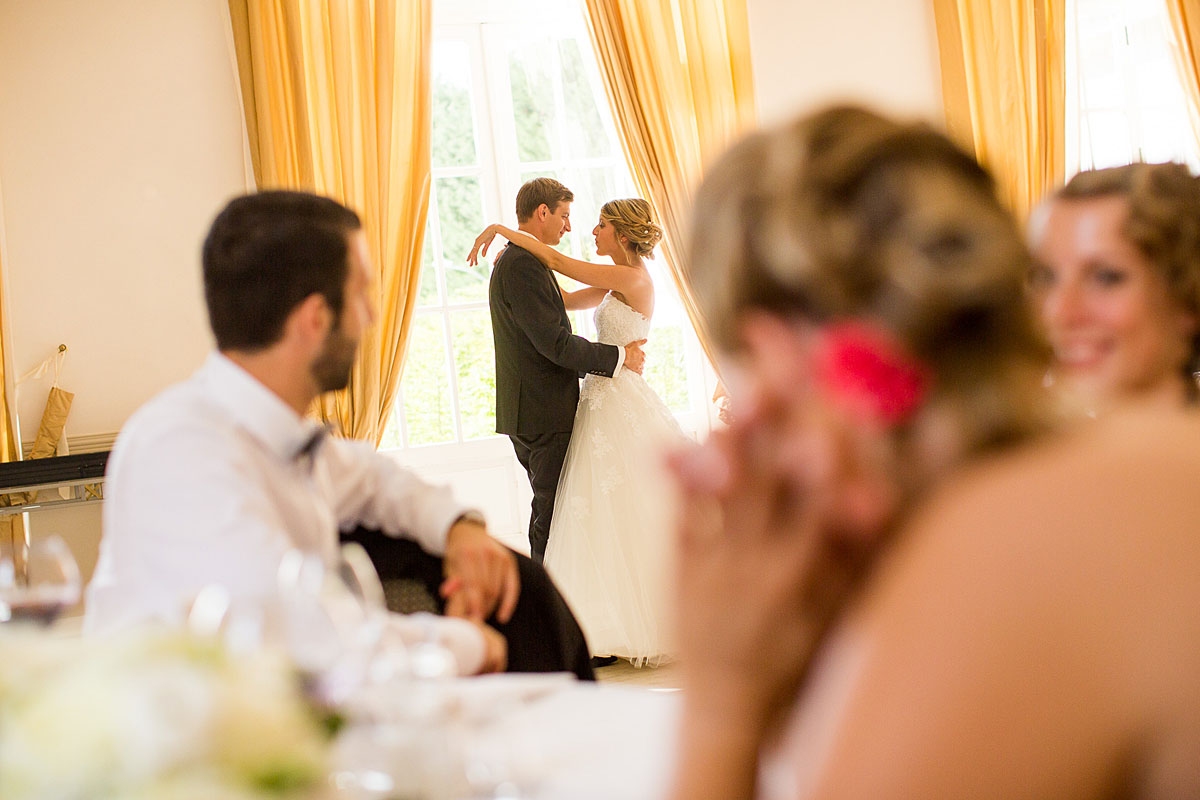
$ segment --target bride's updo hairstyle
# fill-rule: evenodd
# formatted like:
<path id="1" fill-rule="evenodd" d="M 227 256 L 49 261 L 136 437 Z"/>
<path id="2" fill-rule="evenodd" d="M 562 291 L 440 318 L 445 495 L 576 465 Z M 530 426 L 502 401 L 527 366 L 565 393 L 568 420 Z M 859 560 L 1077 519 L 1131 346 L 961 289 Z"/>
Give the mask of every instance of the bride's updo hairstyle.
<path id="1" fill-rule="evenodd" d="M 745 312 L 762 311 L 816 325 L 858 319 L 886 329 L 927 369 L 930 381 L 919 409 L 894 431 L 901 451 L 921 459 L 934 440 L 933 470 L 966 454 L 1017 441 L 1043 425 L 1040 379 L 1049 355 L 1038 339 L 1026 309 L 1024 281 L 1030 258 L 1011 216 L 998 201 L 991 178 L 971 157 L 924 124 L 902 124 L 857 107 L 832 107 L 779 128 L 754 134 L 737 144 L 711 169 L 696 198 L 686 272 L 719 347 L 735 355 L 740 348 L 739 323 Z M 906 442 L 922 449 L 908 452 Z"/>
<path id="2" fill-rule="evenodd" d="M 613 200 L 606 203 L 600 211 L 600 218 L 613 226 L 618 234 L 626 238 L 631 249 L 639 256 L 653 258 L 652 251 L 662 237 L 662 229 L 654 222 L 649 202 L 639 198 Z"/>

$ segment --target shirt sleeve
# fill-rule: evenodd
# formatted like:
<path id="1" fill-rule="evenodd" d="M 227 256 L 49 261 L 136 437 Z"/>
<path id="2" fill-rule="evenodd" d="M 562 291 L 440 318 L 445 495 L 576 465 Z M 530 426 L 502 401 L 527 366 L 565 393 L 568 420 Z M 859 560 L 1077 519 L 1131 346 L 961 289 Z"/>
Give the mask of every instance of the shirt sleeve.
<path id="1" fill-rule="evenodd" d="M 331 438 L 322 445 L 321 464 L 333 489 L 334 503 L 339 529 L 348 531 L 359 525 L 383 531 L 388 535 L 413 539 L 427 552 L 436 555 L 445 554 L 446 535 L 454 521 L 465 512 L 473 509 L 457 501 L 449 487 L 424 482 L 416 473 L 377 451 L 367 442 Z"/>
<path id="2" fill-rule="evenodd" d="M 411 614 L 389 614 L 388 635 L 398 638 L 407 649 L 424 642 L 433 642 L 446 648 L 454 658 L 458 676 L 468 676 L 478 674 L 484 663 L 486 648 L 482 633 L 472 624 L 464 620 L 450 617 L 441 617 L 423 612 Z"/>
<path id="3" fill-rule="evenodd" d="M 206 585 L 221 584 L 234 601 L 260 599 L 275 589 L 278 565 L 284 553 L 293 546 L 256 469 L 239 456 L 240 449 L 205 425 L 173 420 L 169 426 L 150 419 L 137 426 L 115 446 L 106 476 L 106 497 L 103 512 L 104 529 L 96 572 L 88 590 L 84 627 L 90 631 L 115 629 L 151 619 L 173 625 L 183 623 L 189 603 Z"/>

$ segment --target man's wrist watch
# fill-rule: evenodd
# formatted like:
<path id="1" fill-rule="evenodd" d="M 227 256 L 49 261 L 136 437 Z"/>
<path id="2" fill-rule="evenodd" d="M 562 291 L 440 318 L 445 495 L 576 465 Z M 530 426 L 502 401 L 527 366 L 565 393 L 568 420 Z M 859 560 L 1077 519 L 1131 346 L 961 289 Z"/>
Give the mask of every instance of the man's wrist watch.
<path id="1" fill-rule="evenodd" d="M 459 515 L 453 522 L 451 527 L 463 522 L 473 523 L 486 528 L 486 520 L 481 512 L 474 510 L 468 510 Z"/>

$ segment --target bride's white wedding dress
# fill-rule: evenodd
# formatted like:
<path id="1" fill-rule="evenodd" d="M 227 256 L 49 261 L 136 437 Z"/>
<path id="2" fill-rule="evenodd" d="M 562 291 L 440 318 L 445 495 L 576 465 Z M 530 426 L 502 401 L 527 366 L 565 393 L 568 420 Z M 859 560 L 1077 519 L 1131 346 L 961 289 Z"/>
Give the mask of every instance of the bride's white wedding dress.
<path id="1" fill-rule="evenodd" d="M 663 448 L 682 442 L 685 436 L 667 406 L 639 375 L 623 368 L 614 379 L 590 375 L 584 378 L 570 442 L 558 486 L 545 564 L 582 626 L 593 655 L 615 655 L 630 659 L 636 665 L 659 662 L 672 653 L 668 615 L 672 569 L 671 495 L 662 463 Z M 610 293 L 597 307 L 594 317 L 598 341 L 620 346 L 648 337 L 650 321 Z"/>

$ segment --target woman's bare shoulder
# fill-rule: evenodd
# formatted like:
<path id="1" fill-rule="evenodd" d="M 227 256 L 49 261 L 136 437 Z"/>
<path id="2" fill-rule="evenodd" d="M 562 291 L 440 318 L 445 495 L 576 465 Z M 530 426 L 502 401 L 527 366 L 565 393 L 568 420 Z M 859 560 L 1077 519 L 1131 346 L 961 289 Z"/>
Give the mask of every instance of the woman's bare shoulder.
<path id="1" fill-rule="evenodd" d="M 1170 668 L 1162 657 L 1183 658 L 1200 670 L 1200 518 L 1200 415 L 1152 413 L 1120 414 L 1064 432 L 975 465 L 942 488 L 912 519 L 882 568 L 873 593 L 880 611 L 890 608 L 904 616 L 914 612 L 911 602 L 928 602 L 925 613 L 960 613 L 1005 630 L 1004 637 L 1043 638 L 1047 646 L 1059 647 L 1076 638 L 1080 648 L 1111 648 L 1109 664 L 1116 669 L 1132 666 L 1126 659 L 1146 657 L 1146 669 Z M 1092 666 L 1099 671 L 1106 654 L 1094 649 Z M 937 598 L 918 587 L 939 586 Z M 1157 654 L 1145 651 L 1151 641 L 1161 648 Z M 968 638 L 977 634 L 969 627 L 960 632 Z"/>
<path id="2" fill-rule="evenodd" d="M 965 515 L 984 525 L 990 520 L 1000 524 L 1012 518 L 1044 518 L 1048 520 L 1093 510 L 1105 513 L 1122 509 L 1144 511 L 1153 499 L 1169 500 L 1167 507 L 1181 512 L 1200 507 L 1200 470 L 1200 414 L 1132 411 L 1113 415 L 1101 421 L 1082 422 L 1027 445 L 980 460 L 949 481 L 930 499 L 922 520 Z M 1127 490 L 1139 486 L 1150 495 Z"/>
<path id="3" fill-rule="evenodd" d="M 895 797 L 964 796 L 1015 796 L 1039 786 L 1041 796 L 1101 796 L 1097 788 L 1113 778 L 1111 765 L 1128 762 L 1143 774 L 1158 771 L 1166 782 L 1197 788 L 1191 759 L 1177 758 L 1200 740 L 1200 602 L 1200 419 L 1130 416 L 1085 426 L 987 460 L 965 470 L 919 509 L 881 562 L 843 630 L 856 647 L 841 668 L 852 685 L 825 774 L 829 786 L 862 774 L 862 763 L 877 763 L 877 787 Z M 986 759 L 961 758 L 970 753 L 989 753 Z"/>

